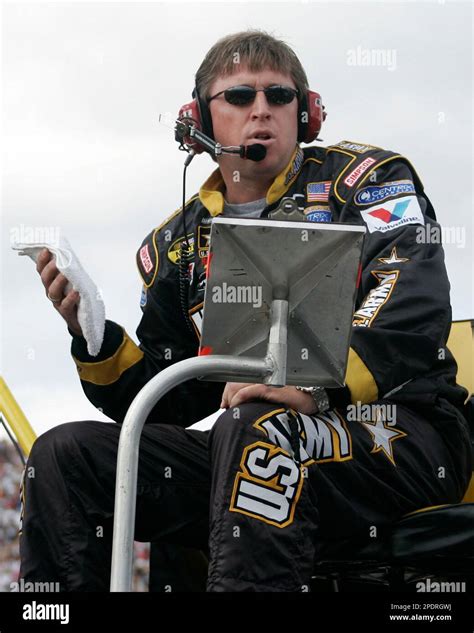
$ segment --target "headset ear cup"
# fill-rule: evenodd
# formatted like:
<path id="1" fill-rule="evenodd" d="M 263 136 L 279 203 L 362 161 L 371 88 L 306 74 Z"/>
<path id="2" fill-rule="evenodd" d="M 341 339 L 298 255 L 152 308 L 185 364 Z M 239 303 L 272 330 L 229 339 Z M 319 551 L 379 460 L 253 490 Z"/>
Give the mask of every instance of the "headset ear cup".
<path id="1" fill-rule="evenodd" d="M 199 107 L 196 99 L 193 99 L 192 101 L 180 107 L 178 114 L 178 120 L 187 121 L 193 124 L 200 130 L 202 129 L 202 124 L 200 116 Z M 175 132 L 175 140 L 181 144 L 184 142 L 187 146 L 193 149 L 196 154 L 200 154 L 204 151 L 204 147 L 202 146 L 190 137 L 182 137 Z"/>
<path id="2" fill-rule="evenodd" d="M 298 115 L 299 119 L 298 124 L 298 142 L 310 143 L 318 137 L 323 122 L 326 117 L 322 103 L 321 97 L 319 93 L 309 90 L 304 96 L 301 102 Z"/>
<path id="3" fill-rule="evenodd" d="M 188 120 L 207 136 L 213 139 L 213 134 L 212 121 L 209 109 L 205 100 L 201 99 L 195 87 L 192 93 L 193 100 L 180 108 L 178 115 L 178 119 Z M 205 151 L 209 151 L 205 147 L 190 137 L 182 138 L 175 134 L 175 139 L 180 143 L 184 142 L 188 147 L 193 149 L 196 154 L 200 154 Z"/>
<path id="4" fill-rule="evenodd" d="M 205 99 L 201 97 L 196 87 L 195 87 L 192 94 L 196 99 L 198 106 L 199 116 L 200 114 L 201 129 L 204 134 L 214 140 L 213 128 L 212 123 L 212 118 L 210 112 L 209 107 Z"/>

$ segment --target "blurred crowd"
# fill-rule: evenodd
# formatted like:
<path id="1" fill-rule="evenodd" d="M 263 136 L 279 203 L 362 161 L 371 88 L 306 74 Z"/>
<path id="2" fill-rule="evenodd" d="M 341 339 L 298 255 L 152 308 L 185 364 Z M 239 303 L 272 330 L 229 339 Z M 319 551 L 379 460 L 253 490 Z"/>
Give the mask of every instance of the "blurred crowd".
<path id="1" fill-rule="evenodd" d="M 19 555 L 19 538 L 18 534 L 21 508 L 20 497 L 20 483 L 23 467 L 21 459 L 13 444 L 7 440 L 0 440 L 0 592 L 10 591 L 10 584 L 18 581 L 20 564 Z M 133 582 L 133 591 L 148 591 L 149 567 L 149 544 L 135 542 L 135 562 Z"/>
<path id="2" fill-rule="evenodd" d="M 23 467 L 20 457 L 12 443 L 4 439 L 0 444 L 0 591 L 10 591 L 10 583 L 18 581 L 19 567 L 19 543 L 18 532 L 21 506 L 19 493 L 20 483 Z"/>

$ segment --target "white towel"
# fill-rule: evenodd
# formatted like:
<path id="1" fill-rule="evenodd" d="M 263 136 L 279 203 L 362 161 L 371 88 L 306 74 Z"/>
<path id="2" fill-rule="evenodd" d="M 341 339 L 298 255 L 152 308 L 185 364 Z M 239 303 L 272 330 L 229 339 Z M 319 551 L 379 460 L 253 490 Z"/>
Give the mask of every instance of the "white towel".
<path id="1" fill-rule="evenodd" d="M 35 263 L 42 249 L 46 248 L 52 253 L 59 271 L 69 280 L 65 290 L 66 295 L 72 289 L 78 291 L 80 295 L 78 306 L 78 320 L 87 344 L 88 353 L 92 356 L 96 356 L 100 351 L 104 337 L 105 323 L 105 306 L 98 288 L 83 268 L 66 238 L 62 237 L 57 243 L 44 243 L 40 242 L 16 243 L 12 245 L 13 249 L 19 251 L 18 255 L 28 255 Z"/>
<path id="2" fill-rule="evenodd" d="M 214 424 L 221 415 L 226 412 L 226 409 L 220 408 L 219 410 L 211 414 L 205 418 L 200 420 L 196 422 L 192 425 L 186 428 L 196 429 L 203 431 L 210 430 Z"/>

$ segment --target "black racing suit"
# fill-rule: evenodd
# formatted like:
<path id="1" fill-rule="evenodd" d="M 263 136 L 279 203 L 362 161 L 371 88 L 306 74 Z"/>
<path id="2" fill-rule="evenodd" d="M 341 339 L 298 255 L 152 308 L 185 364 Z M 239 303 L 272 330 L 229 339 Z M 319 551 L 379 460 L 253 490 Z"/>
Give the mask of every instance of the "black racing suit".
<path id="1" fill-rule="evenodd" d="M 192 380 L 172 390 L 155 406 L 146 423 L 141 450 L 153 454 L 157 434 L 174 438 L 167 453 L 162 443 L 150 463 L 140 462 L 137 530 L 146 538 L 191 541 L 190 528 L 199 524 L 200 544 L 209 536 L 210 562 L 208 590 L 299 590 L 308 580 L 313 558 L 323 538 L 344 538 L 346 528 L 334 518 L 344 512 L 351 531 L 364 533 L 368 525 L 383 525 L 420 506 L 460 500 L 467 486 L 471 468 L 467 427 L 461 412 L 467 392 L 455 383 L 456 365 L 446 345 L 451 323 L 449 288 L 442 245 L 431 237 L 439 229 L 434 210 L 413 167 L 403 156 L 375 147 L 345 141 L 327 148 L 297 146 L 291 160 L 268 189 L 264 218 L 286 197 L 295 199 L 309 221 L 349 223 L 367 226 L 345 387 L 328 389 L 331 411 L 320 416 L 298 416 L 301 454 L 295 456 L 285 438 L 288 425 L 284 408 L 260 404 L 243 405 L 238 422 L 229 412 L 220 418 L 210 434 L 183 429 L 219 408 L 223 384 Z M 155 374 L 174 363 L 196 355 L 199 343 L 211 219 L 223 212 L 225 186 L 217 169 L 185 207 L 188 238 L 193 250 L 186 300 L 180 297 L 179 248 L 184 238 L 181 208 L 146 237 L 136 256 L 143 282 L 142 317 L 137 330 L 138 347 L 118 324 L 107 320 L 104 342 L 97 358 L 88 355 L 84 338 L 73 336 L 72 351 L 84 391 L 91 402 L 116 421 L 121 423 L 135 395 Z M 55 441 L 66 453 L 96 434 L 97 445 L 89 457 L 76 455 L 74 474 L 63 475 L 70 483 L 88 468 L 107 462 L 107 488 L 101 487 L 100 497 L 110 523 L 113 507 L 104 501 L 112 489 L 117 432 L 106 431 L 112 442 L 106 458 L 99 452 L 105 430 L 81 428 L 81 441 Z M 40 525 L 40 492 L 26 479 L 26 504 L 21 574 L 39 577 L 41 565 L 33 560 L 33 548 L 52 552 L 45 531 Z M 348 421 L 349 406 L 380 402 L 397 405 L 397 421 L 390 424 Z M 180 455 L 189 470 L 180 477 L 181 489 L 166 506 L 169 482 L 153 481 L 153 464 L 180 463 Z M 52 429 L 29 459 L 59 463 L 51 434 L 63 438 L 66 432 Z M 64 566 L 56 572 L 66 588 L 87 588 L 87 572 L 81 576 Z M 158 525 L 146 487 L 160 510 L 174 504 L 170 520 Z M 189 483 L 193 478 L 203 497 L 196 508 L 189 496 Z M 98 546 L 87 553 L 92 570 L 104 557 Z M 90 584 L 104 589 L 106 569 L 89 577 Z M 267 482 L 272 472 L 281 486 L 276 493 Z M 442 464 L 449 474 L 442 480 L 434 474 Z M 82 516 L 93 513 L 83 500 Z M 255 548 L 260 552 L 263 561 L 255 560 Z M 144 510 L 140 521 L 140 497 Z"/>

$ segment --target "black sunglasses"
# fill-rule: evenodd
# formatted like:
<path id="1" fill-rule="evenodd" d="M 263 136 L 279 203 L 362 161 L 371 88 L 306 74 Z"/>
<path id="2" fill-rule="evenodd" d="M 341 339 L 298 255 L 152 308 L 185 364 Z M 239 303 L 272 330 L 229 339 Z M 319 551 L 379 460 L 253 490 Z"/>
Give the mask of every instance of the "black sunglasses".
<path id="1" fill-rule="evenodd" d="M 298 90 L 282 85 L 273 85 L 266 88 L 257 90 L 250 86 L 242 85 L 232 87 L 222 91 L 208 98 L 207 102 L 211 101 L 222 94 L 224 94 L 225 100 L 230 104 L 238 106 L 250 104 L 255 100 L 257 92 L 264 92 L 268 103 L 274 105 L 283 105 L 291 103 L 298 94 Z"/>

